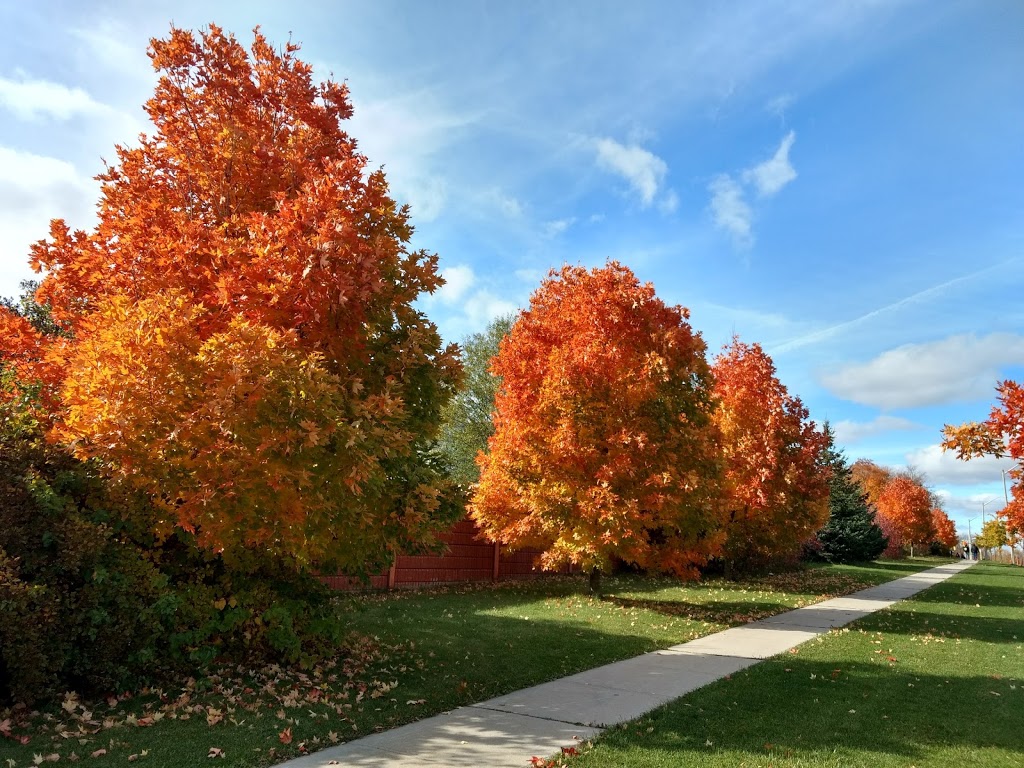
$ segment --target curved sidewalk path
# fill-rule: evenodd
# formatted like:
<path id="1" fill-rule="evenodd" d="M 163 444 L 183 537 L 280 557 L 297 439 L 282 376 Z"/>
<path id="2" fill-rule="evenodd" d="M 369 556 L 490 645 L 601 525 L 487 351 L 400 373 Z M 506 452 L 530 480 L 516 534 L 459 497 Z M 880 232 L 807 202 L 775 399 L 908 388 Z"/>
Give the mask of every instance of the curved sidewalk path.
<path id="1" fill-rule="evenodd" d="M 842 597 L 804 607 L 658 651 L 597 668 L 472 705 L 282 763 L 280 768 L 323 768 L 329 766 L 414 768 L 418 766 L 526 768 L 532 756 L 547 757 L 601 733 L 603 728 L 636 718 L 647 712 L 721 678 L 734 673 L 911 596 L 972 566 L 972 560 L 944 565 Z"/>

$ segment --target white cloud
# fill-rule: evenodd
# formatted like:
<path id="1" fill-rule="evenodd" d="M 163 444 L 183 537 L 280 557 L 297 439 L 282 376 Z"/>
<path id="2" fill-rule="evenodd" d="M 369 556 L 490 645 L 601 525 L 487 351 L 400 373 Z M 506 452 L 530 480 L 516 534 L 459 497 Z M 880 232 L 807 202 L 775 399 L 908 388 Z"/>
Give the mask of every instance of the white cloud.
<path id="1" fill-rule="evenodd" d="M 751 246 L 754 240 L 752 231 L 753 209 L 746 199 L 744 185 L 755 188 L 759 197 L 768 197 L 777 193 L 798 176 L 790 163 L 788 154 L 795 140 L 795 133 L 791 130 L 783 139 L 773 157 L 742 172 L 738 181 L 728 174 L 720 174 L 713 179 L 708 186 L 711 197 L 710 205 L 715 225 L 731 234 L 736 244 L 740 246 Z"/>
<path id="2" fill-rule="evenodd" d="M 78 114 L 92 115 L 105 113 L 111 111 L 109 107 L 96 101 L 83 90 L 44 80 L 23 78 L 15 80 L 0 76 L 0 105 L 22 120 L 33 120 L 43 116 L 66 120 Z"/>
<path id="3" fill-rule="evenodd" d="M 753 241 L 751 227 L 753 212 L 745 200 L 741 186 L 727 174 L 721 174 L 712 180 L 708 188 L 712 195 L 710 205 L 711 210 L 716 226 L 730 233 L 738 245 L 749 246 Z"/>
<path id="4" fill-rule="evenodd" d="M 905 345 L 885 352 L 867 363 L 846 366 L 835 372 L 821 375 L 821 383 L 836 395 L 848 400 L 885 409 L 916 407 L 982 399 L 994 396 L 994 387 L 1003 366 L 1024 363 L 1024 336 L 1000 333 L 979 338 L 972 334 L 957 335 L 939 341 Z"/>
<path id="5" fill-rule="evenodd" d="M 464 297 L 469 290 L 476 282 L 476 276 L 471 267 L 464 265 L 455 265 L 442 270 L 442 276 L 446 283 L 435 293 L 436 298 L 444 304 L 454 304 Z"/>
<path id="6" fill-rule="evenodd" d="M 546 222 L 543 226 L 543 233 L 545 237 L 552 238 L 562 234 L 570 228 L 576 221 L 576 217 L 570 217 Z"/>
<path id="7" fill-rule="evenodd" d="M 1011 469 L 1015 463 L 1009 458 L 999 459 L 987 456 L 964 461 L 957 458 L 955 452 L 949 451 L 944 452 L 939 444 L 934 444 L 906 454 L 907 463 L 924 473 L 929 483 L 943 485 L 973 485 L 985 483 L 1002 483 L 1001 469 Z"/>
<path id="8" fill-rule="evenodd" d="M 674 190 L 668 190 L 661 200 L 658 204 L 659 210 L 666 214 L 675 212 L 678 207 L 679 201 L 678 196 Z"/>
<path id="9" fill-rule="evenodd" d="M 486 289 L 482 289 L 471 296 L 465 301 L 464 307 L 465 313 L 472 327 L 479 329 L 484 327 L 492 320 L 502 315 L 515 314 L 519 308 L 511 302 L 500 298 Z"/>
<path id="10" fill-rule="evenodd" d="M 882 415 L 868 422 L 857 422 L 849 420 L 842 420 L 831 424 L 834 431 L 836 442 L 842 445 L 847 445 L 859 442 L 867 438 L 895 430 L 906 430 L 918 428 L 919 425 L 907 419 L 886 415 Z"/>
<path id="11" fill-rule="evenodd" d="M 755 186 L 760 196 L 765 197 L 773 196 L 798 176 L 789 159 L 789 152 L 795 141 L 795 133 L 791 130 L 783 139 L 775 154 L 769 159 L 743 172 L 743 182 Z"/>
<path id="12" fill-rule="evenodd" d="M 624 145 L 609 138 L 601 138 L 594 141 L 599 167 L 624 178 L 639 196 L 643 206 L 648 207 L 655 201 L 668 170 L 667 165 L 661 158 L 636 144 Z"/>
<path id="13" fill-rule="evenodd" d="M 92 204 L 96 197 L 98 185 L 92 180 L 80 174 L 71 163 L 55 158 L 0 146 L 0 296 L 13 296 L 19 293 L 18 282 L 34 277 L 28 266 L 29 245 L 48 235 L 50 219 L 57 217 L 65 218 L 74 227 L 90 226 L 94 211 Z"/>

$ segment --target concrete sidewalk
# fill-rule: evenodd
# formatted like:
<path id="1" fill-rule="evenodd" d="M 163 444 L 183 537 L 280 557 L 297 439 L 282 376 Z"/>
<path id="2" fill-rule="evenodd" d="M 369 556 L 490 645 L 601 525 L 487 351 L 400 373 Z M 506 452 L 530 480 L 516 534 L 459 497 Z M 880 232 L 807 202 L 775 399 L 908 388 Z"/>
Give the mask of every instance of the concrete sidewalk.
<path id="1" fill-rule="evenodd" d="M 284 768 L 319 768 L 333 765 L 367 768 L 431 766 L 505 768 L 526 768 L 532 756 L 549 757 L 563 748 L 594 737 L 606 727 L 632 719 L 714 681 L 745 668 L 915 594 L 954 575 L 974 564 L 969 561 L 944 565 L 846 596 L 801 608 L 665 649 L 529 688 L 331 748 L 280 764 Z"/>

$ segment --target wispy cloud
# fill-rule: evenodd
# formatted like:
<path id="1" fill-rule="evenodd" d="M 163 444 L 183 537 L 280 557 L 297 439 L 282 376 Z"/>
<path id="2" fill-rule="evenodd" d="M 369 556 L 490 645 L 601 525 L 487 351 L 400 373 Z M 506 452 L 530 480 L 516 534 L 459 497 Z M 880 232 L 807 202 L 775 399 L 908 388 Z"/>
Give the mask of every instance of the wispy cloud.
<path id="1" fill-rule="evenodd" d="M 887 351 L 866 363 L 849 365 L 821 376 L 821 383 L 837 396 L 855 402 L 887 409 L 919 407 L 982 399 L 991 394 L 1002 367 L 1024 363 L 1024 336 L 1004 333 L 980 337 L 970 334 L 956 335 L 939 341 L 904 345 Z"/>
<path id="2" fill-rule="evenodd" d="M 568 230 L 576 221 L 575 216 L 561 219 L 549 221 L 543 225 L 542 230 L 545 237 L 552 238 L 562 234 Z"/>
<path id="3" fill-rule="evenodd" d="M 746 198 L 746 187 L 753 187 L 761 198 L 773 196 L 796 178 L 797 174 L 789 159 L 789 153 L 795 141 L 795 133 L 791 130 L 782 140 L 774 155 L 770 159 L 741 171 L 738 181 L 728 174 L 719 174 L 707 185 L 712 198 L 709 205 L 715 225 L 730 234 L 738 247 L 750 247 L 754 241 L 752 226 L 754 210 Z"/>
<path id="4" fill-rule="evenodd" d="M 774 355 L 792 351 L 803 347 L 832 339 L 846 331 L 864 324 L 874 319 L 924 301 L 940 296 L 948 289 L 956 285 L 968 282 L 994 272 L 1003 270 L 1011 264 L 1019 262 L 1019 258 L 1002 263 L 929 287 L 897 301 L 854 318 L 792 339 L 772 348 L 769 353 Z"/>
<path id="5" fill-rule="evenodd" d="M 643 207 L 648 207 L 654 203 L 656 198 L 662 190 L 668 167 L 664 160 L 635 143 L 624 145 L 610 138 L 599 138 L 592 142 L 596 151 L 598 167 L 617 175 L 624 179 L 638 196 Z M 666 194 L 666 201 L 675 198 L 670 189 Z"/>
<path id="6" fill-rule="evenodd" d="M 797 174 L 789 159 L 789 153 L 795 141 L 795 133 L 791 130 L 783 139 L 775 154 L 767 160 L 745 171 L 742 177 L 746 183 L 754 185 L 759 195 L 763 197 L 767 197 L 775 195 L 785 186 L 797 178 Z"/>
<path id="7" fill-rule="evenodd" d="M 384 165 L 390 183 L 398 197 L 410 204 L 416 221 L 429 222 L 440 216 L 448 201 L 448 182 L 442 157 L 445 149 L 474 124 L 477 118 L 446 107 L 430 89 L 408 92 L 394 92 L 379 98 L 361 91 L 353 93 L 354 115 L 347 129 L 359 139 L 359 148 L 367 157 L 372 167 Z"/>
<path id="8" fill-rule="evenodd" d="M 506 218 L 511 219 L 518 219 L 523 217 L 525 211 L 523 203 L 517 198 L 504 192 L 498 188 L 494 187 L 485 191 L 482 196 L 485 201 L 489 203 L 500 213 Z"/>
<path id="9" fill-rule="evenodd" d="M 752 228 L 753 211 L 746 201 L 741 187 L 733 178 L 726 174 L 721 174 L 713 179 L 708 187 L 711 194 L 710 208 L 716 226 L 730 233 L 737 245 L 748 247 L 753 243 Z"/>

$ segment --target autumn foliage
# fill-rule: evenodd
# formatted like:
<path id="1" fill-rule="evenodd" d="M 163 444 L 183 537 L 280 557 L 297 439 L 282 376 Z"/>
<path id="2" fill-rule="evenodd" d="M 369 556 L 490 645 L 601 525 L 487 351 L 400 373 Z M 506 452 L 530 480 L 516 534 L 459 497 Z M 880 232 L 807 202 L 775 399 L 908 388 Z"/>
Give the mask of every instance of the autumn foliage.
<path id="1" fill-rule="evenodd" d="M 943 510 L 937 508 L 932 510 L 932 520 L 933 540 L 939 543 L 945 548 L 950 550 L 957 546 L 958 541 L 955 524 L 952 520 Z"/>
<path id="2" fill-rule="evenodd" d="M 774 363 L 758 344 L 745 344 L 736 339 L 714 361 L 715 394 L 718 402 L 713 418 L 720 434 L 725 470 L 723 491 L 727 537 L 725 547 L 726 567 L 762 564 L 773 557 L 799 551 L 799 546 L 823 526 L 829 516 L 829 469 L 826 456 L 827 436 L 814 425 L 800 399 L 792 396 L 775 375 Z"/>
<path id="3" fill-rule="evenodd" d="M 1009 456 L 1017 465 L 1007 472 L 1012 482 L 1012 496 L 1008 504 L 998 513 L 1005 521 L 1008 534 L 1024 535 L 1024 488 L 1021 483 L 1024 473 L 1024 388 L 1017 382 L 1005 380 L 996 387 L 999 404 L 992 409 L 989 418 L 985 421 L 945 427 L 943 449 L 956 451 L 958 458 L 965 460 L 986 455 L 999 456 Z"/>
<path id="4" fill-rule="evenodd" d="M 718 505 L 718 449 L 710 423 L 712 384 L 702 338 L 689 327 L 687 309 L 664 305 L 649 284 L 641 284 L 629 269 L 613 262 L 600 270 L 565 266 L 544 281 L 501 344 L 491 370 L 503 380 L 495 401 L 495 430 L 488 455 L 481 455 L 481 476 L 472 505 L 472 515 L 488 536 L 507 545 L 542 547 L 541 565 L 547 569 L 571 562 L 586 569 L 607 568 L 613 556 L 643 568 L 690 576 L 720 549 L 721 539 Z"/>
<path id="5" fill-rule="evenodd" d="M 879 515 L 890 522 L 899 533 L 899 539 L 904 543 L 912 546 L 926 544 L 933 539 L 931 494 L 920 483 L 909 477 L 895 476 L 884 488 L 878 498 L 877 505 Z"/>
<path id="6" fill-rule="evenodd" d="M 199 35 L 173 28 L 167 40 L 152 40 L 151 59 L 160 79 L 146 107 L 154 133 L 116 151 L 116 161 L 103 172 L 98 224 L 93 230 L 72 232 L 62 220 L 53 221 L 49 238 L 33 247 L 32 263 L 47 274 L 37 294 L 66 334 L 46 338 L 11 313 L 0 314 L 3 354 L 22 380 L 37 382 L 54 437 L 153 495 L 159 505 L 157 528 L 181 527 L 216 552 L 257 547 L 303 563 L 330 562 L 352 568 L 381 566 L 395 547 L 416 547 L 447 519 L 444 481 L 421 460 L 460 372 L 454 348 L 443 349 L 436 329 L 412 303 L 441 284 L 434 255 L 409 250 L 410 214 L 391 199 L 383 172 L 370 170 L 341 125 L 352 113 L 346 85 L 315 82 L 291 43 L 278 53 L 257 30 L 250 51 L 214 25 Z"/>

